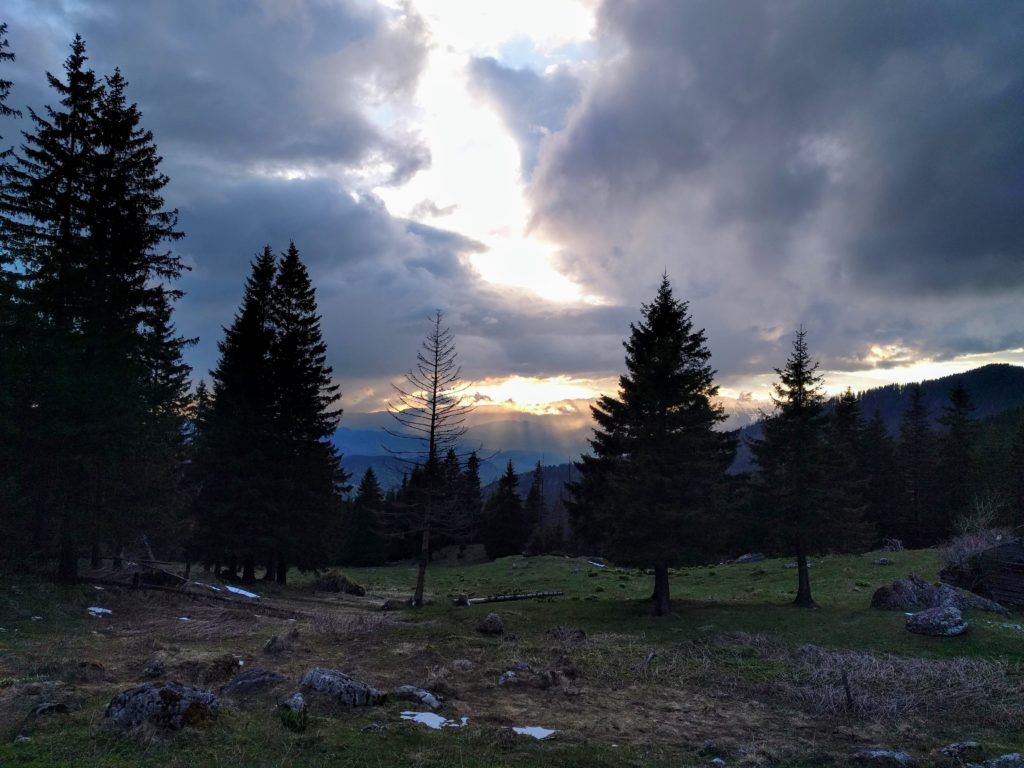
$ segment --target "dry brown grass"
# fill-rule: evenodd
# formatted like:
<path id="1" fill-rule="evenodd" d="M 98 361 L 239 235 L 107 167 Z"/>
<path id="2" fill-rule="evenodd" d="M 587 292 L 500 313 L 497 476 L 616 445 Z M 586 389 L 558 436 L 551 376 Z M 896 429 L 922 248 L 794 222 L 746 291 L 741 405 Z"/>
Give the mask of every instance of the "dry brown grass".
<path id="1" fill-rule="evenodd" d="M 851 716 L 879 720 L 919 715 L 931 718 L 989 724 L 1024 721 L 1024 671 L 1019 664 L 971 659 L 918 659 L 850 651 L 827 650 L 813 646 L 806 646 L 796 651 L 792 682 L 779 683 L 780 690 L 816 714 L 835 716 Z"/>
<path id="2" fill-rule="evenodd" d="M 588 681 L 603 686 L 641 685 L 656 691 L 702 690 L 751 698 L 775 705 L 789 706 L 819 717 L 879 722 L 910 717 L 988 725 L 1024 721 L 1024 664 L 996 660 L 958 659 L 925 659 L 805 646 L 794 651 L 762 634 L 731 633 L 705 641 L 687 641 L 669 646 L 648 644 L 632 635 L 598 635 L 586 644 L 568 650 Z"/>
<path id="3" fill-rule="evenodd" d="M 985 528 L 967 532 L 955 537 L 949 541 L 942 551 L 942 562 L 944 568 L 955 567 L 964 563 L 973 555 L 1008 541 L 1012 538 L 1009 530 L 998 528 Z"/>
<path id="4" fill-rule="evenodd" d="M 357 613 L 340 613 L 314 612 L 311 617 L 311 624 L 314 631 L 319 634 L 327 636 L 336 641 L 344 641 L 367 636 L 378 636 L 397 625 L 397 620 L 385 614 Z"/>

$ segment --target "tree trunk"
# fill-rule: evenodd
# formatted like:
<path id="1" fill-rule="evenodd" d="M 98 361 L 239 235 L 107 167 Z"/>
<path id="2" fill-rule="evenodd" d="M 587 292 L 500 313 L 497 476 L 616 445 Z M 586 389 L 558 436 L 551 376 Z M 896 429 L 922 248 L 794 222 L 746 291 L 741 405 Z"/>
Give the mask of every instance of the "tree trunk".
<path id="1" fill-rule="evenodd" d="M 183 578 L 186 580 L 190 579 L 191 570 L 192 568 L 192 564 L 191 560 L 186 560 L 185 565 L 185 569 Z"/>
<path id="2" fill-rule="evenodd" d="M 279 554 L 277 556 L 276 571 L 276 582 L 281 585 L 286 585 L 287 581 L 288 565 L 283 556 Z"/>
<path id="3" fill-rule="evenodd" d="M 423 532 L 422 537 L 416 586 L 412 605 L 415 607 L 422 607 L 425 584 L 425 577 L 429 559 L 430 545 L 430 530 L 427 526 Z"/>
<path id="4" fill-rule="evenodd" d="M 102 566 L 102 562 L 100 554 L 100 546 L 98 541 L 94 541 L 91 549 L 90 566 L 92 570 L 99 570 Z"/>
<path id="5" fill-rule="evenodd" d="M 238 564 L 236 556 L 232 556 L 229 561 L 228 566 L 228 578 L 231 580 L 237 580 L 238 576 Z"/>
<path id="6" fill-rule="evenodd" d="M 67 538 L 62 538 L 59 551 L 57 573 L 56 572 L 57 581 L 64 584 L 73 584 L 77 582 L 78 578 L 78 560 L 75 542 Z"/>
<path id="7" fill-rule="evenodd" d="M 670 590 L 668 568 L 667 564 L 656 564 L 654 568 L 655 574 L 655 586 L 654 593 L 652 597 L 654 615 L 659 616 L 665 616 L 669 614 L 670 610 Z"/>
<path id="8" fill-rule="evenodd" d="M 264 581 L 274 581 L 277 576 L 277 553 L 273 552 L 267 561 L 266 572 L 263 578 Z"/>
<path id="9" fill-rule="evenodd" d="M 123 566 L 123 557 L 124 555 L 123 548 L 119 543 L 115 545 L 115 555 L 112 561 L 112 569 L 115 571 L 120 571 Z"/>
<path id="10" fill-rule="evenodd" d="M 243 565 L 242 582 L 250 584 L 255 581 L 255 561 L 253 555 L 247 555 L 244 559 Z"/>
<path id="11" fill-rule="evenodd" d="M 797 595 L 794 604 L 799 607 L 807 608 L 811 608 L 815 607 L 811 592 L 808 562 L 806 555 L 800 547 L 797 553 L 798 576 L 799 582 Z"/>

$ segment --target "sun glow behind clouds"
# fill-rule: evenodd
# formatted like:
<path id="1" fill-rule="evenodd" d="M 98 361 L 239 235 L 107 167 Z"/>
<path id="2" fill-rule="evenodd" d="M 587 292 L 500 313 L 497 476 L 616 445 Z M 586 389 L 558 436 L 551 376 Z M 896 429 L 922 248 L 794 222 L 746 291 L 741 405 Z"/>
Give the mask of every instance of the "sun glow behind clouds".
<path id="1" fill-rule="evenodd" d="M 578 285 L 556 270 L 552 261 L 557 247 L 531 237 L 527 231 L 530 214 L 516 141 L 492 105 L 470 91 L 469 66 L 472 56 L 501 56 L 504 47 L 533 51 L 539 65 L 550 51 L 588 39 L 593 23 L 593 8 L 579 0 L 517 0 L 513 2 L 466 2 L 462 0 L 414 0 L 411 7 L 425 19 L 433 43 L 415 95 L 415 112 L 409 120 L 431 151 L 431 165 L 401 187 L 383 186 L 375 190 L 393 214 L 454 231 L 483 243 L 489 250 L 470 256 L 470 264 L 487 282 L 521 288 L 550 301 L 600 303 L 600 297 L 584 295 Z"/>
<path id="2" fill-rule="evenodd" d="M 591 379 L 561 375 L 549 377 L 534 377 L 514 376 L 503 379 L 491 379 L 471 383 L 465 393 L 466 400 L 480 407 L 494 407 L 537 414 L 557 414 L 574 413 L 580 410 L 576 401 L 590 401 L 607 392 L 614 392 L 617 386 L 617 380 L 613 378 Z"/>

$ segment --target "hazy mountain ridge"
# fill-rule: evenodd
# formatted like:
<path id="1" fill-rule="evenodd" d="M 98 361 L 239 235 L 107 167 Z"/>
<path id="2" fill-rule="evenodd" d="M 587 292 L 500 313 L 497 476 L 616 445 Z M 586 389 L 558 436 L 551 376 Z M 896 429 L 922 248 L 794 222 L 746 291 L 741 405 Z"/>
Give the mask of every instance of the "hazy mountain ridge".
<path id="1" fill-rule="evenodd" d="M 948 402 L 950 392 L 959 381 L 967 388 L 975 408 L 974 418 L 983 420 L 1024 405 L 1024 367 L 1007 364 L 989 364 L 969 371 L 920 382 L 925 405 L 932 423 L 936 424 Z M 902 416 L 909 406 L 913 384 L 891 384 L 858 393 L 865 420 L 872 418 L 876 412 L 880 415 L 889 433 L 895 436 L 898 432 Z M 749 441 L 758 439 L 762 433 L 760 422 L 738 429 L 739 441 L 736 458 L 731 468 L 732 473 L 745 472 L 752 469 Z"/>
<path id="2" fill-rule="evenodd" d="M 472 424 L 464 442 L 464 450 L 478 449 L 481 457 L 491 457 L 481 465 L 481 481 L 486 485 L 499 477 L 509 458 L 520 475 L 528 474 L 539 460 L 546 470 L 567 466 L 586 450 L 593 426 L 590 420 L 580 424 L 573 418 L 568 429 L 560 416 L 514 413 L 503 419 L 488 413 L 485 420 Z M 343 464 L 357 482 L 367 467 L 372 466 L 385 488 L 399 484 L 406 465 L 386 451 L 413 448 L 411 442 L 388 434 L 385 430 L 395 424 L 387 412 L 349 414 L 334 436 L 334 443 L 344 455 Z M 1024 367 L 1007 364 L 990 364 L 962 373 L 920 382 L 933 424 L 940 416 L 953 386 L 962 381 L 967 388 L 976 408 L 974 416 L 981 420 L 1024 405 Z M 863 413 L 866 420 L 878 411 L 891 434 L 897 434 L 902 416 L 909 404 L 911 384 L 891 384 L 860 392 Z M 763 403 L 751 400 L 749 408 L 733 420 L 740 440 L 731 472 L 744 472 L 752 469 L 748 441 L 760 437 L 761 429 L 758 419 Z M 558 495 L 557 489 L 549 495 L 549 500 Z M 743 421 L 754 421 L 742 426 Z"/>

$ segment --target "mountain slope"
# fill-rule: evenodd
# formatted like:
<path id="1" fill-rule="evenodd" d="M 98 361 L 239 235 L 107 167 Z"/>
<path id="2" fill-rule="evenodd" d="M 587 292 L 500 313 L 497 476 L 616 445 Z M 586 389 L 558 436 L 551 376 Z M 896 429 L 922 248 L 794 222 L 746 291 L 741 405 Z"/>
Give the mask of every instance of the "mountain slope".
<path id="1" fill-rule="evenodd" d="M 974 418 L 982 420 L 1024 405 L 1024 367 L 1007 364 L 991 364 L 962 373 L 921 382 L 924 401 L 932 423 L 936 423 L 948 401 L 949 393 L 959 381 L 967 388 L 975 407 Z M 859 395 L 863 414 L 866 420 L 878 412 L 891 435 L 897 434 L 902 416 L 910 404 L 912 385 L 893 384 L 865 391 Z M 762 435 L 760 423 L 739 429 L 740 441 L 736 458 L 730 470 L 733 474 L 753 470 L 748 443 Z"/>

